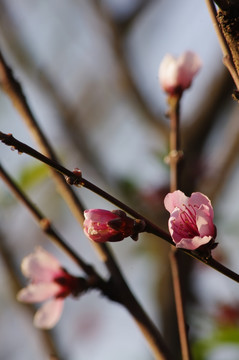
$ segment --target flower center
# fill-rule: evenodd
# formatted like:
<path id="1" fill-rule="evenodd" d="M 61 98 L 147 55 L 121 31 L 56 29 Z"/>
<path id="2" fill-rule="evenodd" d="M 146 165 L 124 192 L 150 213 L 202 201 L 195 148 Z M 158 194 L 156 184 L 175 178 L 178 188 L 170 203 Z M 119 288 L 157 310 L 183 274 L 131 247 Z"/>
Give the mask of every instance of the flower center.
<path id="1" fill-rule="evenodd" d="M 196 208 L 198 208 L 197 204 L 193 206 L 191 205 L 185 206 L 187 205 L 183 204 L 184 209 L 180 209 L 180 217 L 179 222 L 175 223 L 175 229 L 180 236 L 187 238 L 192 238 L 196 236 L 200 235 L 197 227 L 196 220 Z"/>

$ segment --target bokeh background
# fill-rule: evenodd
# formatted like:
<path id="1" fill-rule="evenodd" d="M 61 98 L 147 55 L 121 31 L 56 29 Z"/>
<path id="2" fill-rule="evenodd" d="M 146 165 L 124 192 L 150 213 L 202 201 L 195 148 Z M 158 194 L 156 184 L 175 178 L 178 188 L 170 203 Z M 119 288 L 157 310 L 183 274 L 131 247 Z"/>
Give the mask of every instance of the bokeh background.
<path id="1" fill-rule="evenodd" d="M 168 128 L 166 96 L 159 87 L 157 75 L 159 64 L 165 54 L 170 53 L 177 56 L 186 50 L 196 51 L 204 64 L 192 87 L 184 95 L 181 106 L 182 146 L 185 156 L 182 173 L 182 188 L 188 196 L 193 191 L 202 191 L 211 198 L 214 206 L 219 245 L 213 255 L 223 263 L 238 273 L 239 191 L 238 183 L 239 171 L 238 160 L 239 136 L 238 105 L 232 99 L 233 84 L 222 63 L 222 54 L 204 1 L 190 0 L 67 0 L 0 0 L 0 46 L 6 59 L 23 87 L 31 108 L 39 123 L 64 165 L 70 169 L 77 167 L 83 171 L 84 176 L 119 198 L 166 229 L 167 214 L 161 203 L 169 187 L 169 172 L 164 160 L 168 150 Z M 26 283 L 20 272 L 21 259 L 40 245 L 55 254 L 66 268 L 79 276 L 80 271 L 62 252 L 49 242 L 27 211 L 0 182 L 0 360 L 27 360 L 53 359 L 82 360 L 152 359 L 147 343 L 129 315 L 121 306 L 111 303 L 95 291 L 76 299 L 67 299 L 61 321 L 52 331 L 43 332 L 34 328 L 32 322 L 34 309 L 18 303 L 15 298 L 17 290 Z M 237 284 L 211 269 L 182 255 L 181 261 L 187 319 L 193 352 L 195 360 L 237 360 L 239 356 L 239 290 Z M 136 243 L 128 239 L 111 247 L 131 288 L 164 335 L 176 359 L 180 358 L 170 271 L 168 263 L 168 246 L 160 239 L 146 235 Z M 25 155 L 19 156 L 1 143 L 0 150 L 2 164 L 16 181 L 73 247 L 106 278 L 107 273 L 79 226 L 59 194 L 47 168 Z M 6 95 L 0 91 L 0 117 L 1 131 L 10 133 L 33 147 L 37 147 L 28 129 Z M 78 189 L 77 193 L 87 207 L 113 209 L 112 205 L 84 189 Z"/>

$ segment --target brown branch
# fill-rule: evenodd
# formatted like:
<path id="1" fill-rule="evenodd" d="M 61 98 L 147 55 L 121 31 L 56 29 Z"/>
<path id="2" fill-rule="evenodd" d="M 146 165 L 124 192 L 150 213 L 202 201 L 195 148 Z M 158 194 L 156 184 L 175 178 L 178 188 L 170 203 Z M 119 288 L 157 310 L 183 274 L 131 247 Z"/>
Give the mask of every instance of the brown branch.
<path id="1" fill-rule="evenodd" d="M 174 245 L 170 235 L 154 224 L 146 218 L 117 199 L 82 177 L 78 172 L 72 172 L 60 165 L 59 168 L 59 172 L 63 173 L 66 177 L 68 182 L 73 185 L 86 187 L 86 188 L 104 198 L 127 212 L 134 217 L 141 219 L 145 221 L 146 225 L 145 231 L 153 234 L 163 239 L 172 245 Z M 7 145 L 13 147 L 20 152 L 25 152 L 30 155 L 52 167 L 58 171 L 58 164 L 51 160 L 47 158 L 33 149 L 29 146 L 21 142 L 16 139 L 10 134 L 5 134 L 0 131 L 0 140 Z M 187 254 L 220 272 L 224 275 L 228 277 L 237 282 L 239 282 L 239 275 L 229 269 L 218 263 L 214 259 L 210 258 L 199 257 L 199 253 L 184 249 L 179 249 Z M 118 273 L 119 279 L 121 274 L 117 266 L 114 270 Z M 223 268 L 223 271 L 219 270 Z"/>

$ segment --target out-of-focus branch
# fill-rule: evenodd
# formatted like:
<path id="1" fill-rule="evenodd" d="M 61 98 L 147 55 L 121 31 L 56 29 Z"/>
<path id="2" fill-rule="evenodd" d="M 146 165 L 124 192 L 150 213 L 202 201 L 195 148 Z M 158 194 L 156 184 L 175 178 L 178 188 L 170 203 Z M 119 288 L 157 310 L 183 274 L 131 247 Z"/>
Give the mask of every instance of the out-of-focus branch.
<path id="1" fill-rule="evenodd" d="M 216 166 L 214 165 L 212 171 L 209 160 L 209 166 L 208 171 L 204 171 L 199 182 L 199 186 L 202 192 L 204 192 L 205 187 L 209 197 L 213 201 L 222 189 L 234 165 L 238 159 L 239 147 L 239 127 L 234 123 L 238 123 L 238 109 L 236 109 L 236 113 L 233 115 L 234 119 L 231 123 L 230 119 L 227 123 L 227 128 L 224 132 L 223 139 L 219 141 L 221 143 L 230 145 L 225 148 L 220 147 L 216 154 L 217 160 Z"/>
<path id="2" fill-rule="evenodd" d="M 193 115 L 193 120 L 190 124 L 186 125 L 182 128 L 182 147 L 184 154 L 184 158 L 182 166 L 183 169 L 181 183 L 183 186 L 182 190 L 186 193 L 191 193 L 195 191 L 195 187 L 200 186 L 200 179 L 204 176 L 204 172 L 201 171 L 203 160 L 200 155 L 203 151 L 204 147 L 208 140 L 209 135 L 216 125 L 221 111 L 233 87 L 233 83 L 225 68 L 223 72 L 215 79 L 213 83 L 208 86 L 207 93 L 208 95 L 200 109 L 200 111 L 196 111 Z M 227 145 L 230 147 L 230 143 Z"/>
<path id="3" fill-rule="evenodd" d="M 154 2 L 158 0 L 140 0 L 142 1 L 138 2 L 133 10 L 125 16 L 118 18 L 117 15 L 113 17 L 111 13 L 110 16 L 112 19 L 122 31 L 124 34 L 129 29 L 140 16 L 143 12 L 147 10 L 147 8 Z M 100 1 L 96 0 L 95 0 L 96 3 Z"/>
<path id="4" fill-rule="evenodd" d="M 144 116 L 145 120 L 150 122 L 153 127 L 166 139 L 168 130 L 166 125 L 156 116 L 153 113 L 144 98 L 136 84 L 130 69 L 126 55 L 124 47 L 124 38 L 126 30 L 122 31 L 122 25 L 120 26 L 111 18 L 109 13 L 104 9 L 102 8 L 97 0 L 94 1 L 99 14 L 104 20 L 110 28 L 112 37 L 112 46 L 114 50 L 116 60 L 118 64 L 120 73 L 122 80 L 121 80 L 123 85 L 133 98 L 136 105 Z M 135 16 L 131 19 L 130 24 L 131 26 L 133 21 L 135 21 L 142 9 L 149 5 L 145 3 L 140 11 L 135 13 Z M 128 30 L 128 25 L 126 29 Z"/>
<path id="5" fill-rule="evenodd" d="M 180 148 L 181 133 L 180 130 L 180 104 L 181 96 L 168 96 L 168 103 L 169 105 L 168 116 L 170 120 L 170 151 L 168 156 L 170 165 L 170 191 L 173 192 L 180 189 L 179 182 L 180 174 L 180 170 L 179 166 L 181 158 L 180 153 L 181 149 Z M 177 320 L 178 325 L 181 348 L 182 358 L 184 360 L 190 360 L 191 358 L 186 321 L 182 292 L 182 287 L 180 275 L 180 265 L 178 257 L 178 251 L 175 247 L 171 246 L 170 257 L 170 264 L 172 276 L 174 293 L 174 297 L 176 306 Z"/>
<path id="6" fill-rule="evenodd" d="M 12 71 L 5 61 L 0 50 L 0 85 L 12 101 L 13 104 L 19 113 L 29 129 L 33 137 L 37 143 L 43 153 L 53 160 L 57 162 L 57 158 L 53 150 L 48 141 L 37 122 L 28 104 L 25 96 L 23 92 L 20 84 L 15 78 Z M 82 214 L 84 210 L 83 206 L 73 191 L 69 190 L 65 182 L 63 177 L 57 172 L 53 171 L 52 175 L 54 179 L 57 183 L 59 191 L 65 200 L 70 206 L 72 211 L 80 223 L 84 222 Z"/>
<path id="7" fill-rule="evenodd" d="M 0 177 L 6 184 L 15 196 L 22 202 L 32 215 L 38 223 L 41 228 L 51 239 L 51 240 L 72 258 L 86 274 L 86 275 L 90 276 L 98 277 L 98 276 L 92 266 L 88 264 L 78 255 L 76 253 L 57 232 L 53 227 L 49 219 L 44 216 L 30 200 L 21 190 L 17 185 L 11 178 L 0 163 Z"/>
<path id="8" fill-rule="evenodd" d="M 96 153 L 92 151 L 92 148 L 89 144 L 88 137 L 81 125 L 81 123 L 87 121 L 80 112 L 79 108 L 79 102 L 77 102 L 77 106 L 72 105 L 67 98 L 63 96 L 61 89 L 57 85 L 46 67 L 40 68 L 34 63 L 31 52 L 24 42 L 19 36 L 19 34 L 6 4 L 4 2 L 0 2 L 0 30 L 4 37 L 9 47 L 13 57 L 17 59 L 24 71 L 31 73 L 39 72 L 38 81 L 40 87 L 50 100 L 58 111 L 59 112 L 62 125 L 66 133 L 70 135 L 71 143 L 78 153 L 84 154 L 84 158 L 105 181 L 105 173 L 103 170 L 103 165 Z M 89 97 L 88 93 L 91 89 L 86 92 L 85 98 Z M 82 141 L 78 141 L 80 137 Z"/>

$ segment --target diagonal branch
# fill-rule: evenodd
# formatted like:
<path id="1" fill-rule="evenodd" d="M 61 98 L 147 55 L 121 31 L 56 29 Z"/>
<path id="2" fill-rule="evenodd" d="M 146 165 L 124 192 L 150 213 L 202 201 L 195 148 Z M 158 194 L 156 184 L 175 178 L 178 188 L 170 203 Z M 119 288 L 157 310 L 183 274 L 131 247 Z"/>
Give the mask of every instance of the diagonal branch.
<path id="1" fill-rule="evenodd" d="M 114 197 L 82 177 L 80 171 L 71 172 L 71 171 L 65 168 L 57 163 L 47 158 L 29 146 L 21 142 L 16 139 L 10 134 L 6 134 L 0 131 L 0 140 L 7 145 L 12 147 L 22 153 L 24 152 L 43 162 L 52 167 L 66 176 L 68 183 L 73 185 L 86 187 L 86 188 L 104 198 L 115 205 L 121 208 L 127 212 L 134 217 L 141 219 L 145 221 L 146 225 L 145 231 L 153 234 L 163 239 L 172 245 L 174 244 L 169 234 L 164 231 L 156 225 L 149 220 Z M 220 272 L 234 281 L 239 282 L 239 275 L 226 267 L 219 263 L 211 257 L 202 257 L 196 252 L 184 249 L 179 249 L 182 251 L 216 270 Z M 118 267 L 114 270 L 119 272 L 116 274 L 123 279 Z"/>

